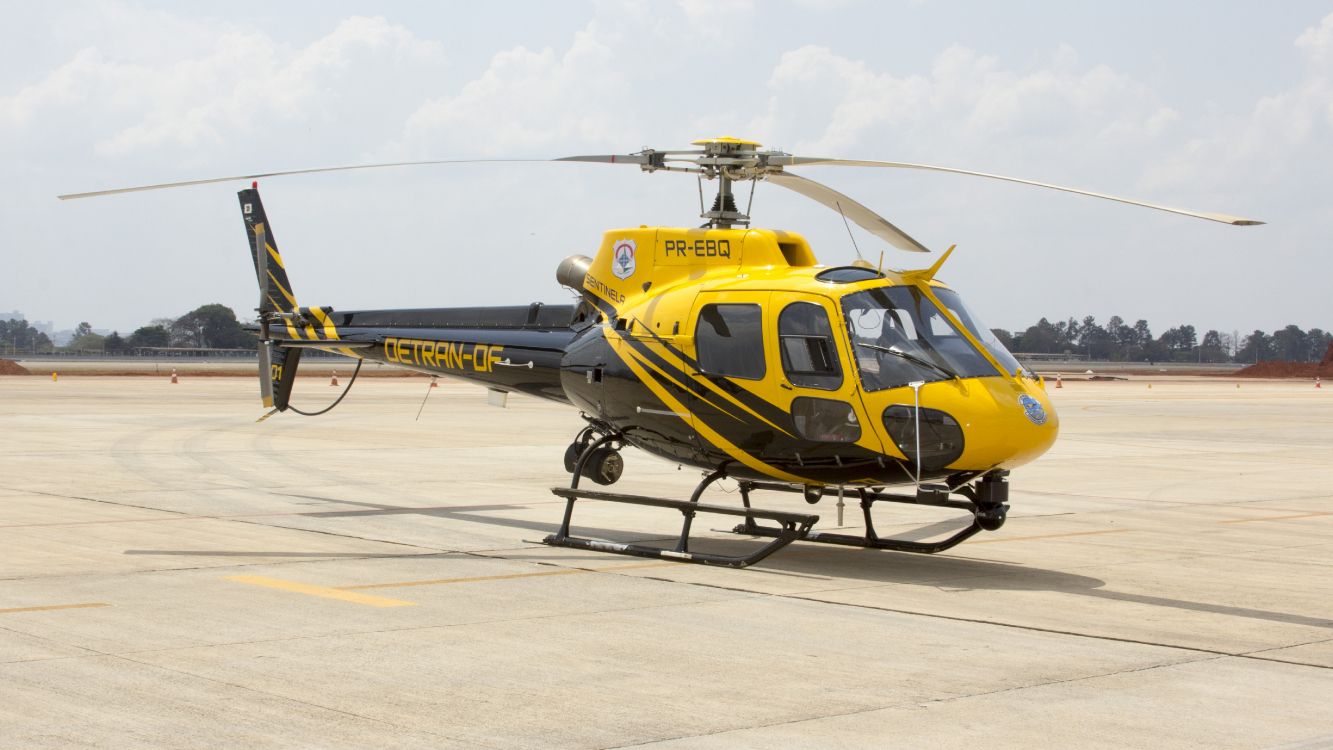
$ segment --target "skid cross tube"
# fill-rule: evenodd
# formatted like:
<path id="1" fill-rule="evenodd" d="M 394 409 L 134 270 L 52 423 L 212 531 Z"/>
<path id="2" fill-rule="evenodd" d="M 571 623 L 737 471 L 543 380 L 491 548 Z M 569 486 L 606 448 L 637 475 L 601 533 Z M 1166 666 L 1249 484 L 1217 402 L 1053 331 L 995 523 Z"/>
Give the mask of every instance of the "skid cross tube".
<path id="1" fill-rule="evenodd" d="M 571 487 L 552 487 L 552 493 L 567 500 L 564 518 L 558 532 L 546 537 L 542 542 L 549 545 L 645 557 L 741 568 L 754 564 L 794 541 L 805 538 L 818 519 L 816 515 L 749 508 L 748 490 L 741 490 L 745 508 L 699 503 L 703 492 L 709 485 L 726 476 L 725 464 L 707 475 L 696 487 L 688 501 L 673 500 L 664 498 L 579 489 L 577 470 Z M 642 544 L 603 541 L 571 536 L 569 532 L 574 503 L 580 499 L 677 509 L 684 516 L 680 535 L 674 549 L 665 549 Z M 693 519 L 699 513 L 745 517 L 746 528 L 764 528 L 774 540 L 747 555 L 728 555 L 690 551 L 689 542 Z M 774 522 L 777 526 L 757 526 L 755 518 Z M 608 436 L 590 446 L 584 455 L 608 440 Z"/>
<path id="2" fill-rule="evenodd" d="M 682 510 L 684 517 L 681 534 L 675 550 L 680 553 L 689 553 L 688 542 L 693 520 L 696 514 L 695 509 L 686 509 Z M 725 464 L 708 475 L 698 484 L 693 492 L 689 501 L 693 505 L 698 506 L 701 495 L 708 486 L 717 480 L 726 476 Z"/>

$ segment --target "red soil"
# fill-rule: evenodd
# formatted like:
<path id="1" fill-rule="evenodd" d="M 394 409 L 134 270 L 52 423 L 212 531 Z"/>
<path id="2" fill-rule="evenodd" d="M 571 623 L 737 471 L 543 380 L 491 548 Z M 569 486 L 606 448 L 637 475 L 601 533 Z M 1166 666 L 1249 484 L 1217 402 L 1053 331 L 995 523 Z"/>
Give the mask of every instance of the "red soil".
<path id="1" fill-rule="evenodd" d="M 30 375 L 31 373 L 25 368 L 10 360 L 4 359 L 0 359 L 0 375 Z"/>
<path id="2" fill-rule="evenodd" d="M 1275 361 L 1273 362 L 1261 362 L 1242 369 L 1233 375 L 1240 377 L 1269 378 L 1294 378 L 1311 379 L 1318 377 L 1325 379 L 1333 379 L 1333 363 L 1300 363 Z"/>

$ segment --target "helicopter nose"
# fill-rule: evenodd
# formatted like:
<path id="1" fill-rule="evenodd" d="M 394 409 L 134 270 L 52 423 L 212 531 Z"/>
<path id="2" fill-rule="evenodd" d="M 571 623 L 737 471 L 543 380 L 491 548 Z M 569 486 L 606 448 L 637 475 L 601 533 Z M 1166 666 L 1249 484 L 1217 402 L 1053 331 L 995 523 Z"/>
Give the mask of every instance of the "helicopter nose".
<path id="1" fill-rule="evenodd" d="M 970 441 L 998 468 L 1011 468 L 1030 462 L 1048 450 L 1057 437 L 1059 425 L 1058 416 L 1043 389 L 1035 382 L 987 379 L 986 390 L 992 401 L 984 411 L 989 418 L 976 421 L 969 432 Z"/>

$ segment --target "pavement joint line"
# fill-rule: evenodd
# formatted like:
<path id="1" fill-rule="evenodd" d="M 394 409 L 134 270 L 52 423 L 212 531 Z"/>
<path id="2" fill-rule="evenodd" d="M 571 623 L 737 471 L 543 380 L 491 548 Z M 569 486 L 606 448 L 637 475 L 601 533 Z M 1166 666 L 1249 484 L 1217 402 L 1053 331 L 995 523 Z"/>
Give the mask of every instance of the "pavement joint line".
<path id="1" fill-rule="evenodd" d="M 1246 652 L 1242 655 L 1257 658 L 1266 658 L 1256 656 L 1256 655 L 1270 652 L 1326 643 L 1333 641 L 1333 638 L 1325 638 L 1300 643 L 1275 646 L 1267 648 Z"/>
<path id="2" fill-rule="evenodd" d="M 1006 537 L 977 540 L 969 543 L 973 546 L 980 544 L 989 544 L 1006 542 L 1036 540 L 1111 534 L 1131 532 L 1135 529 L 1107 529 L 1103 530 L 1086 531 L 1039 535 L 1012 537 Z"/>
<path id="3" fill-rule="evenodd" d="M 569 611 L 450 623 L 435 623 L 420 625 L 277 637 L 203 644 L 182 645 L 134 650 L 112 653 L 47 639 L 53 642 L 87 651 L 89 654 L 23 660 L 4 663 L 19 663 L 29 661 L 47 661 L 105 656 L 124 658 L 134 655 L 253 645 L 395 633 L 402 633 L 470 627 L 575 617 L 595 616 L 619 613 L 646 611 L 671 607 L 691 607 L 718 603 L 716 599 L 692 599 L 658 604 L 651 604 L 609 608 L 590 611 Z M 751 591 L 713 587 L 747 595 L 751 600 L 771 596 Z M 35 637 L 40 637 L 23 631 L 0 627 L 0 629 Z M 655 578 L 642 579 L 672 583 L 678 582 Z"/>
<path id="4" fill-rule="evenodd" d="M 483 576 L 449 578 L 363 584 L 335 587 L 342 591 L 453 584 L 507 580 L 586 573 L 613 572 L 623 570 L 672 566 L 677 563 L 663 562 L 661 563 L 641 563 L 593 568 L 572 567 L 548 571 L 534 571 L 518 573 Z"/>
<path id="5" fill-rule="evenodd" d="M 135 659 L 128 655 L 103 652 L 94 652 L 100 655 L 124 661 L 153 669 L 157 669 L 197 679 L 264 696 L 342 715 L 412 733 L 418 733 L 448 739 L 458 742 L 463 739 L 425 729 L 405 726 L 374 717 L 353 712 L 238 683 L 220 679 L 202 674 L 151 662 Z"/>
<path id="6" fill-rule="evenodd" d="M 831 719 L 843 719 L 848 717 L 940 703 L 949 703 L 1050 686 L 1112 677 L 1217 660 L 1224 656 L 1205 656 L 1199 658 L 1155 663 L 1100 673 L 1040 681 L 1028 684 L 1007 686 L 964 694 L 924 699 L 910 700 L 863 708 L 730 728 L 709 732 L 654 739 L 622 745 L 605 746 L 603 750 L 620 750 L 624 748 L 641 747 L 666 742 L 671 742 L 724 735 L 732 733 L 775 728 Z"/>
<path id="7" fill-rule="evenodd" d="M 320 529 L 315 529 L 277 524 L 270 524 L 238 518 L 220 519 L 232 522 L 285 530 L 319 534 L 344 539 L 352 539 L 417 549 L 429 550 L 433 553 L 452 551 L 431 548 L 409 543 L 366 537 Z M 177 516 L 192 518 L 193 514 L 167 509 L 119 502 L 103 499 L 34 490 L 30 490 L 31 494 L 36 494 L 59 498 L 80 500 L 111 505 L 117 507 L 125 507 L 171 514 Z"/>
<path id="8" fill-rule="evenodd" d="M 1313 663 L 1284 660 L 1252 655 L 1247 652 L 1235 652 L 1191 646 L 1088 633 L 992 620 L 934 613 L 849 602 L 841 602 L 819 598 L 810 594 L 819 592 L 793 593 L 771 593 L 699 581 L 689 581 L 649 576 L 644 579 L 753 595 L 843 607 L 847 607 L 951 621 L 993 626 L 1081 638 L 1139 645 L 1214 655 L 1218 657 L 1231 657 L 1328 670 L 1333 670 L 1333 666 Z M 1292 646 L 1283 646 L 1278 648 L 1288 648 Z"/>
<path id="9" fill-rule="evenodd" d="M 1253 655 L 1247 652 L 1235 652 L 1192 646 L 1097 634 L 984 619 L 877 606 L 850 602 L 840 602 L 808 596 L 792 594 L 773 594 L 778 597 L 838 606 L 843 606 L 960 622 L 988 625 L 1020 630 L 1123 643 L 1209 654 L 1219 657 L 1231 657 L 1333 670 L 1333 666 L 1303 662 L 1288 661 Z"/>
<path id="10" fill-rule="evenodd" d="M 9 528 L 50 527 L 138 523 L 151 523 L 208 520 L 231 520 L 264 517 L 297 516 L 304 514 L 298 513 L 285 513 L 276 513 L 242 514 L 230 515 L 200 515 L 174 516 L 162 518 L 112 519 L 89 521 L 77 521 L 19 524 L 0 524 L 0 529 Z"/>
<path id="11" fill-rule="evenodd" d="M 108 604 L 100 602 L 95 602 L 91 603 L 80 603 L 37 606 L 8 608 L 0 608 L 0 615 L 34 612 L 94 608 L 98 608 L 112 606 Z"/>
<path id="12" fill-rule="evenodd" d="M 1217 521 L 1220 524 L 1232 524 L 1299 519 L 1328 516 L 1333 515 L 1333 512 L 1312 512 L 1292 515 L 1274 516 L 1245 519 L 1233 519 Z"/>
<path id="13" fill-rule="evenodd" d="M 224 580 L 314 596 L 338 600 L 380 608 L 410 606 L 416 606 L 415 602 L 393 599 L 320 586 L 262 576 L 227 576 Z"/>

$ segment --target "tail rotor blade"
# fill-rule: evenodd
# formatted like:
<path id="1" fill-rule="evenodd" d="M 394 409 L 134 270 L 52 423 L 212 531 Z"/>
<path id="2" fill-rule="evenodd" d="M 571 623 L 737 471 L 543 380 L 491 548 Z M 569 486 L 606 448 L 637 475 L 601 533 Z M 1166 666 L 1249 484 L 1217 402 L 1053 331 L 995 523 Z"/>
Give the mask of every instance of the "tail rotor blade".
<path id="1" fill-rule="evenodd" d="M 258 342 L 258 371 L 262 404 L 266 408 L 274 407 L 272 367 L 272 343 L 266 339 Z"/>

